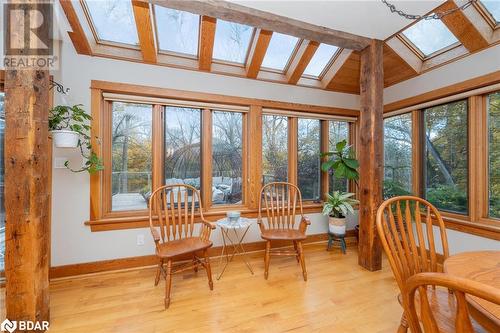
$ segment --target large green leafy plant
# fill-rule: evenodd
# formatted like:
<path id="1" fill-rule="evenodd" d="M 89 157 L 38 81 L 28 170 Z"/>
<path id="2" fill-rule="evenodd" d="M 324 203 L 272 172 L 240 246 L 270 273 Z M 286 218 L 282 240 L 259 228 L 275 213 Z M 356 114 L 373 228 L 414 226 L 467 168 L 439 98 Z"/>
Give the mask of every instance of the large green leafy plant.
<path id="1" fill-rule="evenodd" d="M 331 195 L 327 193 L 327 197 L 323 207 L 323 214 L 333 217 L 340 218 L 346 217 L 349 213 L 353 214 L 354 210 L 352 206 L 359 203 L 359 201 L 351 198 L 355 193 L 345 193 L 338 191 L 334 191 Z"/>
<path id="2" fill-rule="evenodd" d="M 322 163 L 321 168 L 324 172 L 332 172 L 334 177 L 338 179 L 344 178 L 348 180 L 353 180 L 357 183 L 359 176 L 358 167 L 359 169 L 359 163 L 355 157 L 355 153 L 351 146 L 348 146 L 346 140 L 342 140 L 336 144 L 335 151 L 323 153 L 322 154 L 323 157 L 328 157 L 328 159 Z"/>
<path id="3" fill-rule="evenodd" d="M 91 127 L 89 124 L 92 119 L 92 117 L 83 110 L 81 104 L 72 106 L 58 105 L 49 111 L 49 131 L 62 130 L 70 130 L 79 133 L 79 139 L 77 147 L 79 148 L 82 156 L 85 160 L 84 165 L 79 169 L 74 169 L 69 166 L 69 161 L 66 161 L 64 165 L 73 172 L 81 172 L 86 171 L 91 174 L 104 169 L 102 161 L 92 149 L 90 133 Z"/>

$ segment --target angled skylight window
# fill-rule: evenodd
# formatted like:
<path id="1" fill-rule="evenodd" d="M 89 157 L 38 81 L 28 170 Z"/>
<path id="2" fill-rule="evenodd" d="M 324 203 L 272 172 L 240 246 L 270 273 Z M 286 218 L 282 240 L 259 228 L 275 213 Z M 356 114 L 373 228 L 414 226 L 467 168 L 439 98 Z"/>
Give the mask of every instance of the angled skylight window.
<path id="1" fill-rule="evenodd" d="M 295 37 L 279 33 L 273 32 L 267 51 L 262 63 L 262 67 L 265 67 L 278 70 L 283 71 L 289 62 L 290 58 L 294 51 L 299 39 Z"/>
<path id="2" fill-rule="evenodd" d="M 327 44 L 320 44 L 309 63 L 304 72 L 304 74 L 319 77 L 331 60 L 337 51 L 338 47 Z"/>
<path id="3" fill-rule="evenodd" d="M 221 20 L 217 20 L 215 37 L 213 55 L 214 59 L 244 64 L 247 56 L 248 50 L 253 33 L 253 28 L 246 25 Z"/>
<path id="4" fill-rule="evenodd" d="M 496 0 L 481 0 L 481 2 L 489 13 L 490 13 L 495 20 L 497 24 L 500 24 L 500 1 Z"/>
<path id="5" fill-rule="evenodd" d="M 404 31 L 402 32 L 406 38 L 426 56 L 428 56 L 434 53 L 458 42 L 457 39 L 440 20 L 421 20 Z"/>
<path id="6" fill-rule="evenodd" d="M 98 40 L 134 45 L 138 45 L 138 37 L 132 8 L 131 1 L 112 0 L 87 0 L 86 3 L 91 19 L 94 28 L 97 35 Z"/>
<path id="7" fill-rule="evenodd" d="M 158 37 L 159 49 L 162 50 L 192 55 L 196 56 L 198 52 L 198 44 L 200 19 L 199 15 L 155 5 L 155 15 Z"/>

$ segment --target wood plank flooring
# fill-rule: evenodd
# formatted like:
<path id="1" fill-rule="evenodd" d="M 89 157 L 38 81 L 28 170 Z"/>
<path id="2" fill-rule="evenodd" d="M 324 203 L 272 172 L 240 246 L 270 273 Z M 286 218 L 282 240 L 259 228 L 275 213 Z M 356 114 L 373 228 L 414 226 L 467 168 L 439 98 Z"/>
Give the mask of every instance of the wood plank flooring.
<path id="1" fill-rule="evenodd" d="M 387 263 L 383 261 L 383 271 L 369 272 L 357 265 L 357 249 L 350 246 L 346 255 L 341 255 L 338 247 L 329 253 L 325 251 L 326 243 L 304 245 L 309 281 L 303 282 L 299 264 L 292 257 L 272 258 L 268 281 L 263 279 L 263 252 L 252 253 L 250 259 L 256 274 L 252 276 L 238 256 L 228 267 L 221 280 L 216 280 L 218 259 L 213 259 L 214 291 L 209 290 L 205 272 L 201 269 L 198 273 L 190 272 L 174 276 L 171 305 L 167 311 L 163 310 L 164 282 L 154 288 L 154 267 L 62 279 L 51 282 L 50 288 L 51 318 L 50 333 L 142 332 L 292 332 L 352 332 L 369 333 L 396 332 L 402 310 L 396 300 L 398 289 Z M 4 289 L 0 294 L 0 303 L 3 307 Z"/>

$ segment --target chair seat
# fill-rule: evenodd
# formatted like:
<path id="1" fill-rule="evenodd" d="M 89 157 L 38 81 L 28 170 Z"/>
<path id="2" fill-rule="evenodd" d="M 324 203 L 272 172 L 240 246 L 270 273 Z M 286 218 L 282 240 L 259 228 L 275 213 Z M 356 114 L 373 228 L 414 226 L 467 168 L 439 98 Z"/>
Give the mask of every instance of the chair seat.
<path id="1" fill-rule="evenodd" d="M 199 237 L 192 237 L 188 238 L 175 240 L 160 244 L 156 252 L 157 256 L 164 258 L 169 258 L 181 255 L 195 252 L 204 250 L 212 246 L 212 241 L 204 240 Z"/>
<path id="2" fill-rule="evenodd" d="M 266 240 L 289 240 L 296 241 L 303 240 L 307 239 L 305 233 L 295 229 L 267 229 L 261 233 L 261 237 Z"/>
<path id="3" fill-rule="evenodd" d="M 435 319 L 441 333 L 455 333 L 456 301 L 454 295 L 449 293 L 448 289 L 428 287 L 427 290 L 428 299 Z M 471 319 L 473 327 L 476 333 L 487 333 L 487 331 L 472 318 Z M 420 301 L 418 291 L 415 297 L 415 299 L 417 314 L 420 319 Z M 403 305 L 402 295 L 399 293 L 398 298 L 399 303 Z"/>

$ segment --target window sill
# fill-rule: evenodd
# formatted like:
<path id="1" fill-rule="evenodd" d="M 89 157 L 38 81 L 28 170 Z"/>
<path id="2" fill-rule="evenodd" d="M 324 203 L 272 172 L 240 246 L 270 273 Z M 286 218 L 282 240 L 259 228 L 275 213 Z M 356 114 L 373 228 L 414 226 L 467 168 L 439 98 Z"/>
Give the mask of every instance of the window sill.
<path id="1" fill-rule="evenodd" d="M 500 222 L 492 219 L 481 219 L 476 222 L 472 222 L 466 219 L 466 217 L 462 218 L 462 219 L 454 217 L 447 216 L 443 216 L 443 220 L 445 224 L 446 228 L 457 231 L 474 235 L 496 240 L 500 240 Z"/>
<path id="2" fill-rule="evenodd" d="M 86 221 L 85 225 L 90 226 L 91 232 L 118 230 L 140 228 L 145 228 L 149 227 L 149 218 L 147 215 L 139 216 L 130 216 L 122 215 L 124 216 L 116 217 L 104 218 L 96 220 Z M 206 220 L 214 222 L 226 216 L 226 211 L 231 209 L 226 210 L 214 209 L 203 213 Z M 320 213 L 322 210 L 322 203 L 304 203 L 303 207 L 303 211 L 305 214 L 312 213 Z M 240 209 L 242 217 L 252 218 L 256 218 L 259 212 L 255 209 L 245 209 Z M 195 215 L 195 222 L 200 222 L 199 215 Z"/>

